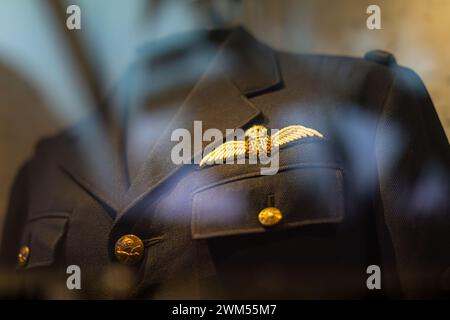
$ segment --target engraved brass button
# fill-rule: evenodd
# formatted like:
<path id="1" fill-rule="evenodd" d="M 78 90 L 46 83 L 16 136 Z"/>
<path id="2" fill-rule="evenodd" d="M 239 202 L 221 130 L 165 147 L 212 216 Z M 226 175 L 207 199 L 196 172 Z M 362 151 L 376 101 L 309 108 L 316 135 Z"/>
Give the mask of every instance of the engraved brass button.
<path id="1" fill-rule="evenodd" d="M 128 265 L 132 265 L 138 263 L 142 258 L 144 251 L 144 245 L 141 239 L 135 235 L 129 234 L 125 235 L 118 239 L 115 246 L 115 255 L 118 261 L 123 264 Z"/>
<path id="2" fill-rule="evenodd" d="M 261 210 L 258 216 L 259 222 L 264 226 L 268 227 L 277 225 L 282 219 L 283 217 L 282 213 L 278 208 L 272 207 L 268 207 L 262 210 Z"/>
<path id="3" fill-rule="evenodd" d="M 27 246 L 22 246 L 19 251 L 18 256 L 18 264 L 20 267 L 24 267 L 27 264 L 30 252 L 30 248 Z"/>

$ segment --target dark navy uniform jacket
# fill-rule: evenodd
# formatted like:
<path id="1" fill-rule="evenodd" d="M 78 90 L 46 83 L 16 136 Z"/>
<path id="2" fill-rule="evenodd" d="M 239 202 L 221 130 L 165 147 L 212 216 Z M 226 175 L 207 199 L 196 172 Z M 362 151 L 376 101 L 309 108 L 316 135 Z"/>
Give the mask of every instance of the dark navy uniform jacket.
<path id="1" fill-rule="evenodd" d="M 449 145 L 430 98 L 420 78 L 412 70 L 398 65 L 392 55 L 378 51 L 369 53 L 365 59 L 322 55 L 297 54 L 275 50 L 259 42 L 240 27 L 229 31 L 201 32 L 158 41 L 148 46 L 119 83 L 108 101 L 113 117 L 94 115 L 58 135 L 44 139 L 37 145 L 35 153 L 19 173 L 13 189 L 2 241 L 1 260 L 6 270 L 15 270 L 22 293 L 36 297 L 127 298 L 305 298 L 309 299 L 385 297 L 390 298 L 424 298 L 445 297 L 450 287 Z M 202 129 L 246 129 L 255 124 L 278 129 L 297 124 L 313 128 L 324 134 L 324 139 L 304 139 L 279 150 L 279 172 L 274 175 L 260 175 L 261 164 L 210 165 L 201 168 L 196 164 L 176 164 L 171 161 L 172 133 L 177 128 L 188 128 L 194 138 L 193 125 L 195 120 L 202 121 Z M 149 106 L 149 114 L 158 120 L 146 128 L 150 142 L 143 147 L 145 158 L 135 160 L 127 145 L 129 128 L 134 124 L 123 115 L 136 104 Z M 144 247 L 139 262 L 122 266 L 116 255 L 118 238 L 130 234 L 141 239 Z M 264 227 L 258 220 L 258 213 L 267 206 L 278 207 L 284 218 L 273 228 Z M 66 268 L 75 264 L 81 269 L 81 290 L 66 289 Z M 381 273 L 381 290 L 369 290 L 367 267 L 377 265 Z M 17 265 L 17 255 L 25 245 L 29 250 Z"/>

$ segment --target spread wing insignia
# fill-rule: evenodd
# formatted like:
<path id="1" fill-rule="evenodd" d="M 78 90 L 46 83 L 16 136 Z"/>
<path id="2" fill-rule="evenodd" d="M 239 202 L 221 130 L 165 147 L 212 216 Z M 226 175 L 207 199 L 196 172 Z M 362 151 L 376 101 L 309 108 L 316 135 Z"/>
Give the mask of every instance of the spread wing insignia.
<path id="1" fill-rule="evenodd" d="M 324 138 L 322 134 L 316 130 L 299 125 L 292 125 L 284 128 L 269 136 L 267 128 L 261 125 L 256 125 L 245 131 L 245 140 L 241 141 L 229 141 L 219 146 L 202 158 L 199 166 L 209 165 L 217 163 L 224 163 L 227 159 L 245 156 L 254 155 L 259 156 L 262 152 L 270 154 L 273 148 L 277 148 L 294 141 L 310 137 Z"/>

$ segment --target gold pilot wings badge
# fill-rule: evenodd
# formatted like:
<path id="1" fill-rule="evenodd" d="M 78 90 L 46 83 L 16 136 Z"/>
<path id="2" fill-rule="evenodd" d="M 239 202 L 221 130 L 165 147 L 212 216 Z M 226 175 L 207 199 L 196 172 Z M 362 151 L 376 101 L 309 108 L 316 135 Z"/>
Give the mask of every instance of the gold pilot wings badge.
<path id="1" fill-rule="evenodd" d="M 316 130 L 299 125 L 293 125 L 283 128 L 272 135 L 268 135 L 268 129 L 262 125 L 255 125 L 245 131 L 245 136 L 244 140 L 233 141 L 229 141 L 219 146 L 204 156 L 200 162 L 200 167 L 219 163 L 224 163 L 227 159 L 254 156 L 258 157 L 261 154 L 269 155 L 276 149 L 289 143 L 297 141 L 305 138 L 312 137 L 323 138 L 322 134 Z"/>

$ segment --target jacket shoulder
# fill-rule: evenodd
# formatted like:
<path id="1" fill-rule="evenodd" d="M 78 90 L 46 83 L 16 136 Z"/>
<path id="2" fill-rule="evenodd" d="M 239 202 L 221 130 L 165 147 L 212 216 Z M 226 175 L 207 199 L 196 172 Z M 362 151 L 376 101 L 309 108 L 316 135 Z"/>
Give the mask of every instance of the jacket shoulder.
<path id="1" fill-rule="evenodd" d="M 308 62 L 312 63 L 317 62 L 325 62 L 339 64 L 344 64 L 358 66 L 363 66 L 375 68 L 380 68 L 391 69 L 401 67 L 397 62 L 397 60 L 393 54 L 386 51 L 376 50 L 369 51 L 360 57 L 354 56 L 337 55 L 308 53 L 297 53 L 284 50 L 275 50 L 275 52 L 281 62 Z"/>
<path id="2" fill-rule="evenodd" d="M 425 87 L 421 78 L 415 71 L 410 68 L 397 63 L 397 59 L 389 52 L 378 50 L 369 51 L 363 56 L 358 57 L 338 55 L 294 53 L 292 52 L 277 50 L 276 55 L 283 74 L 286 78 L 311 77 L 337 83 L 341 82 L 340 86 L 345 85 L 352 86 L 354 80 L 359 83 L 366 82 L 380 83 L 380 82 L 393 84 L 395 82 L 405 88 L 419 88 L 424 89 Z"/>

